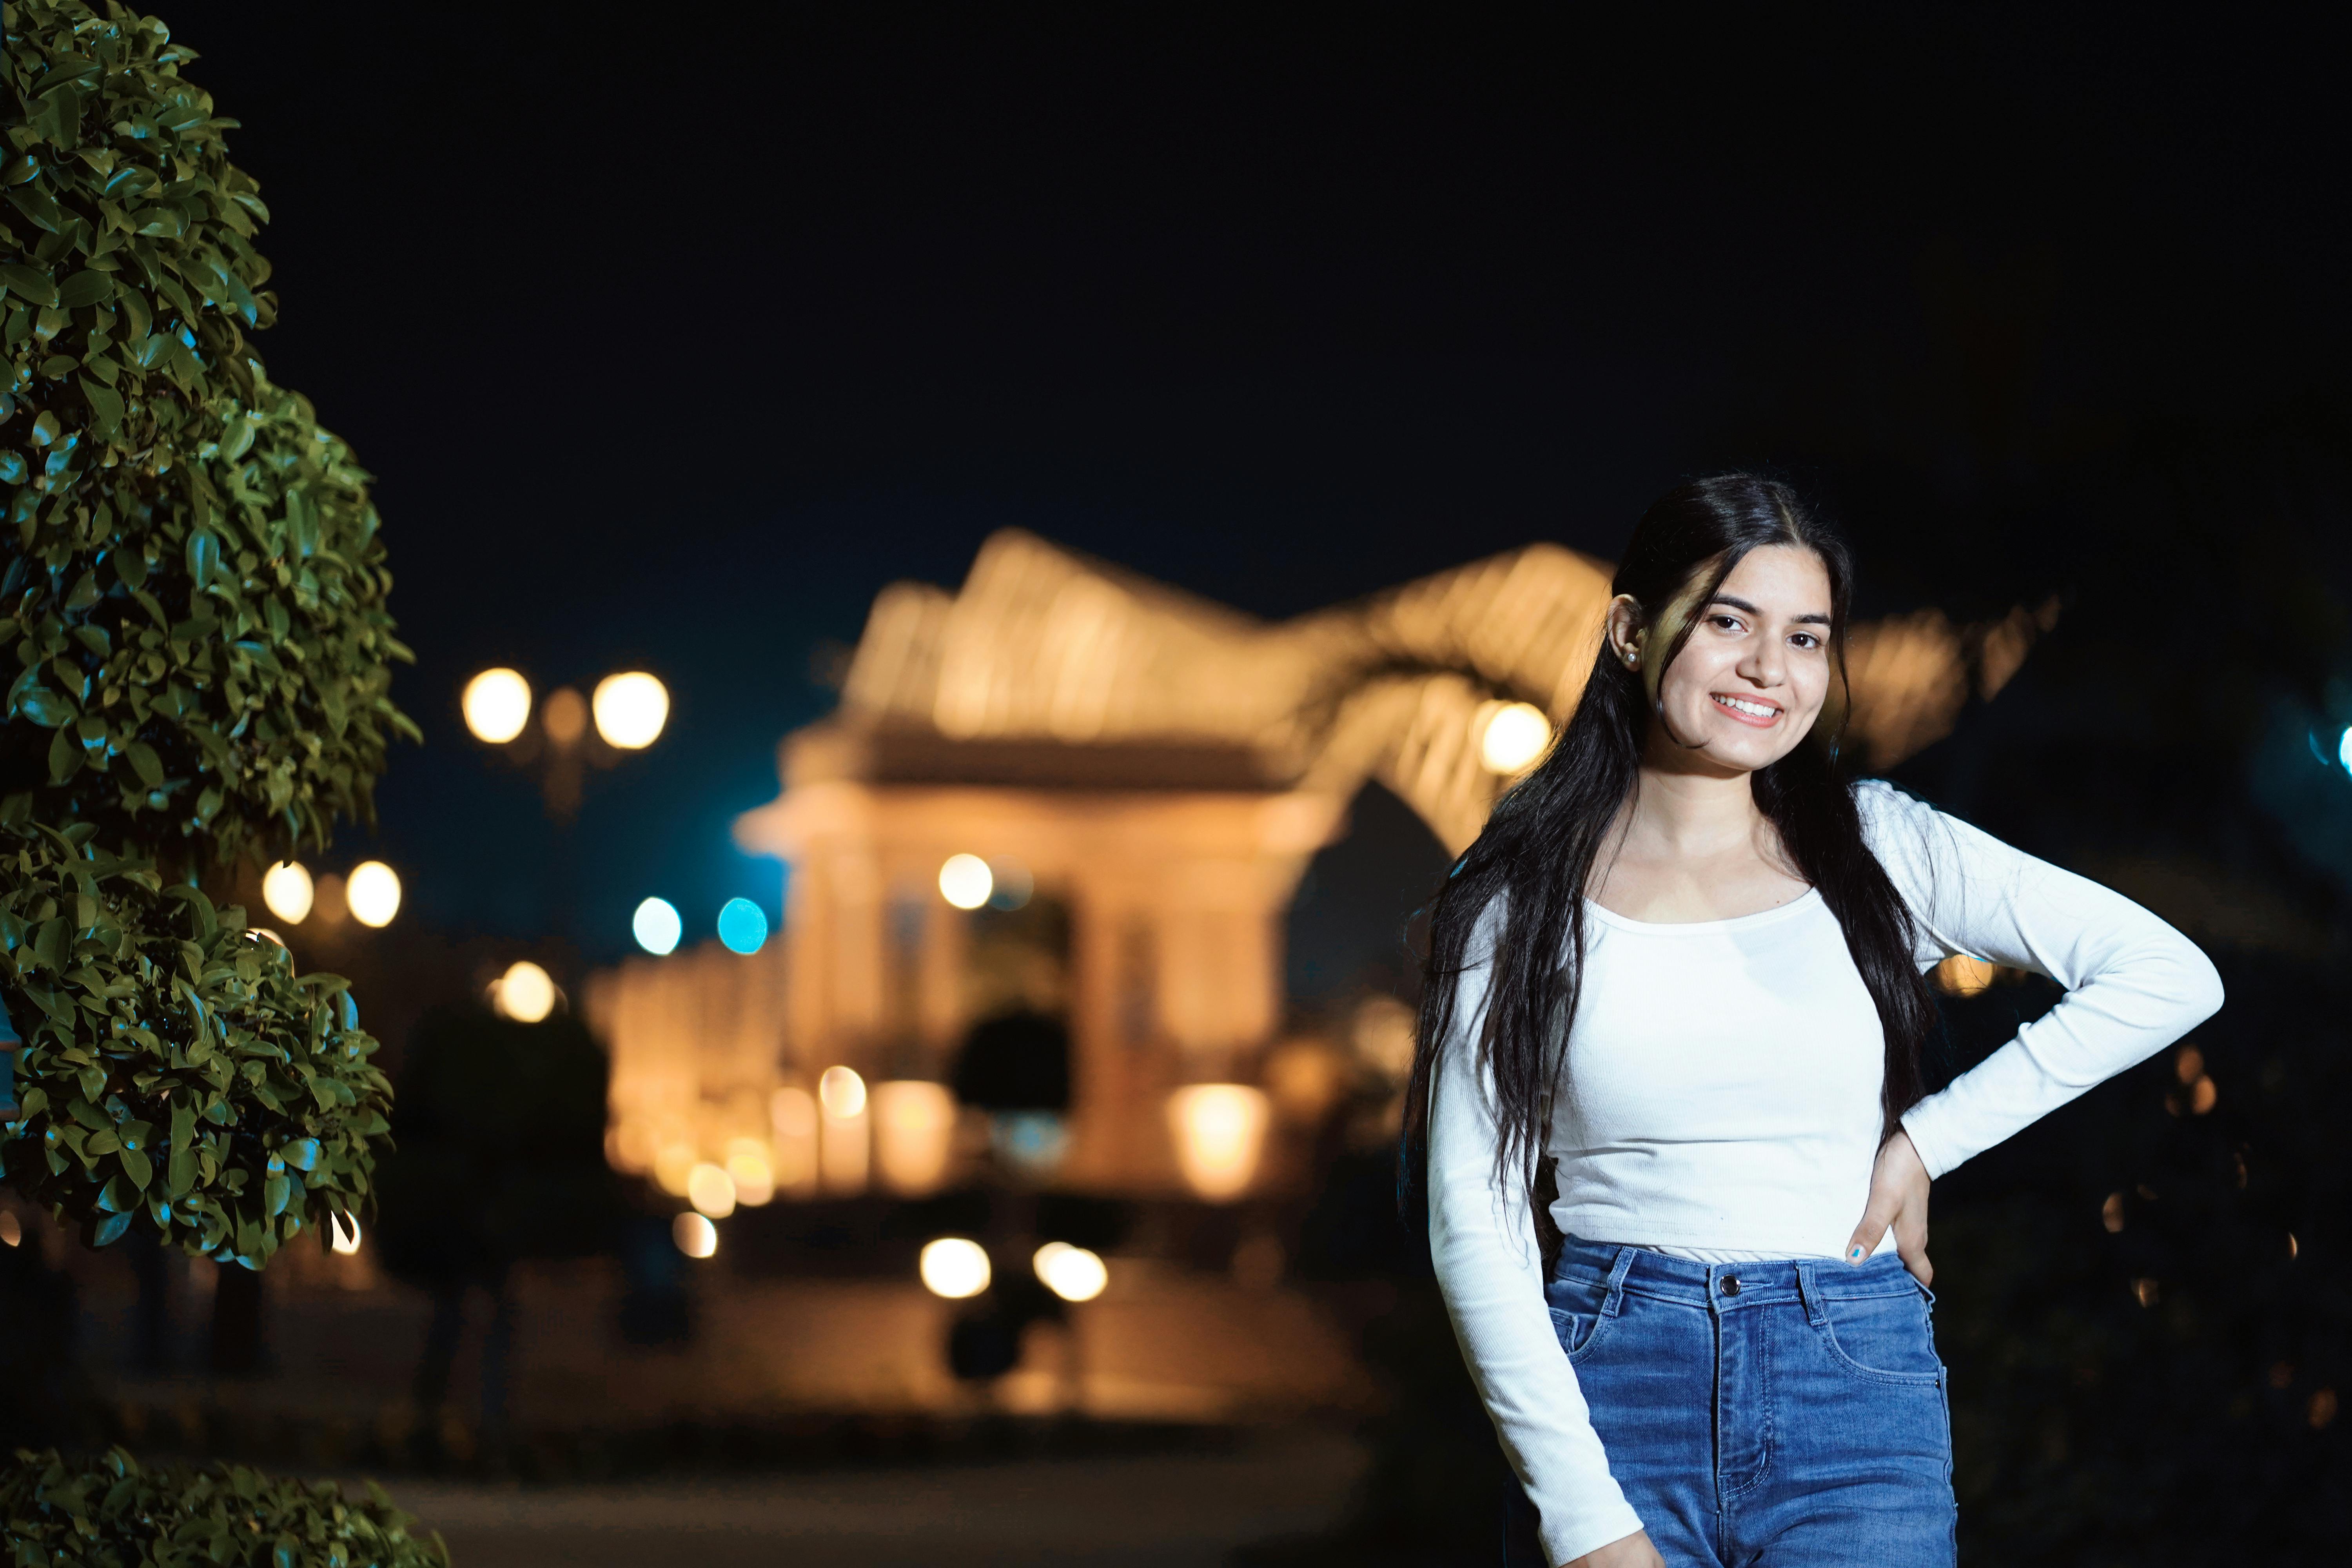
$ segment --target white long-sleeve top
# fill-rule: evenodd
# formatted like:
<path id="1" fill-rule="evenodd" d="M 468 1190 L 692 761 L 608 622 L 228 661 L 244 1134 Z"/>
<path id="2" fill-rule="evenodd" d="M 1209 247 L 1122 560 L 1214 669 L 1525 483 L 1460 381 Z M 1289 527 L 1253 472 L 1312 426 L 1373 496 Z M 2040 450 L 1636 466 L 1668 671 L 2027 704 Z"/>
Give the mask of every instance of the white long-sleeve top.
<path id="1" fill-rule="evenodd" d="M 1835 920 L 1815 889 L 1784 906 L 1732 920 L 1664 925 L 1628 920 L 1589 901 L 1585 973 L 1547 1152 L 1558 1159 L 1554 1218 L 1563 1232 L 1596 1242 L 1639 1245 L 1710 1258 L 1841 1257 L 1865 1205 L 1881 1131 L 1884 1030 Z M 1916 919 L 1921 969 L 1960 952 L 2051 976 L 2068 993 L 2055 1007 L 1902 1121 L 1933 1178 L 2183 1036 L 2221 1005 L 2221 980 L 2205 954 L 2165 922 L 2112 890 L 2019 851 L 1877 781 L 1855 786 L 1865 837 Z M 1476 1058 L 1494 942 L 1507 938 L 1499 900 L 1481 917 L 1433 1082 L 1428 1162 L 1431 1250 L 1459 1342 L 1511 1463 L 1539 1511 L 1548 1563 L 1559 1565 L 1642 1527 L 1616 1482 L 1548 1314 L 1533 1219 L 1523 1190 L 1495 1181 L 1496 1118 L 1491 1073 Z"/>

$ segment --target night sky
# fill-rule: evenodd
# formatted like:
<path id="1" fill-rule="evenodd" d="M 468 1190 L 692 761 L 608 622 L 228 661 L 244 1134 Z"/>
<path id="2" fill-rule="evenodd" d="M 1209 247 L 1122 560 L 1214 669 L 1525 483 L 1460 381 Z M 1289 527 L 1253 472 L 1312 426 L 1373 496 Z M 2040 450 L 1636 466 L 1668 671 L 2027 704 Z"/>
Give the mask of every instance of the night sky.
<path id="1" fill-rule="evenodd" d="M 618 953 L 636 899 L 665 894 L 701 933 L 729 895 L 778 902 L 779 868 L 732 849 L 730 819 L 775 794 L 774 743 L 833 701 L 821 676 L 891 579 L 957 583 L 987 532 L 1013 523 L 1255 614 L 1284 616 L 1540 538 L 1612 556 L 1645 500 L 1689 472 L 1765 463 L 1821 494 L 1864 547 L 1937 529 L 2003 464 L 2134 417 L 2226 420 L 2302 391 L 2341 390 L 2352 336 L 2339 38 L 2118 10 L 1675 10 L 1642 32 L 1538 31 L 1431 9 L 1360 8 L 1323 24 L 1188 8 L 639 7 L 240 4 L 166 7 L 275 216 L 264 237 L 282 313 L 258 351 L 377 473 L 403 633 L 420 656 L 395 688 L 428 743 L 394 753 L 377 834 L 346 833 L 327 868 L 380 852 L 407 876 L 412 919 L 524 942 L 565 916 L 593 957 Z M 464 736 L 456 697 L 467 673 L 499 662 L 550 686 L 642 665 L 671 683 L 675 719 L 656 750 L 596 777 L 569 848 L 544 824 L 533 785 Z M 1891 546 L 1865 607 L 1876 611 L 2071 586 L 2021 568 L 1946 584 Z M 1855 443 L 1904 456 L 1904 485 L 1853 481 Z"/>

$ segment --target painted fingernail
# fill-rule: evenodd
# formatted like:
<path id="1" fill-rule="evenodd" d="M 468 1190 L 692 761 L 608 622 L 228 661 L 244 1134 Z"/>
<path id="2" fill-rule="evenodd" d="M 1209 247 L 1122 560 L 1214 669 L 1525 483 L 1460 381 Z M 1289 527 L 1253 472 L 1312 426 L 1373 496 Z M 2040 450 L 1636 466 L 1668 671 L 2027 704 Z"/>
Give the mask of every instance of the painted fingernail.
<path id="1" fill-rule="evenodd" d="M 1849 1261 L 1859 1261 L 1864 1256 L 1864 1248 L 1859 1245 L 1854 1245 L 1849 1252 Z"/>

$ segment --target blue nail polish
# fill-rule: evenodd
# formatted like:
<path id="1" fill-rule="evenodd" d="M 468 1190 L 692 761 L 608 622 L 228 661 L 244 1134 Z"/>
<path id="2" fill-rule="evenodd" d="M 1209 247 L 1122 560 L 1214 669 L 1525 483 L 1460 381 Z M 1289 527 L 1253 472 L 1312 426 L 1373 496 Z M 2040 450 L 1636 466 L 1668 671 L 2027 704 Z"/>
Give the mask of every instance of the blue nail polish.
<path id="1" fill-rule="evenodd" d="M 1864 1248 L 1858 1245 L 1851 1249 L 1849 1256 L 1850 1260 L 1858 1260 L 1864 1257 Z"/>

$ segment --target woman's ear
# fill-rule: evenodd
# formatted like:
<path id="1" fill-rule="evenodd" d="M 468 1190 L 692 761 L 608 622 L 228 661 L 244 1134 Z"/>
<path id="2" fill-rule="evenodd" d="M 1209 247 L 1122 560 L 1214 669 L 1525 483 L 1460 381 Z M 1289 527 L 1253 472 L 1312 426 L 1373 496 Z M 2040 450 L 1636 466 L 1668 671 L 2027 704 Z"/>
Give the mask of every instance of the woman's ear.
<path id="1" fill-rule="evenodd" d="M 1619 595 L 1612 599 L 1605 613 L 1604 632 L 1611 655 L 1629 668 L 1638 671 L 1641 668 L 1645 620 L 1640 602 L 1629 595 Z"/>

